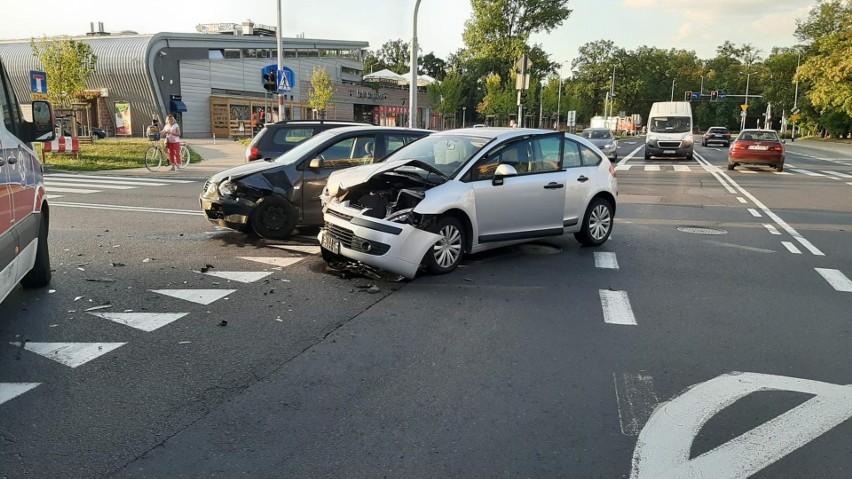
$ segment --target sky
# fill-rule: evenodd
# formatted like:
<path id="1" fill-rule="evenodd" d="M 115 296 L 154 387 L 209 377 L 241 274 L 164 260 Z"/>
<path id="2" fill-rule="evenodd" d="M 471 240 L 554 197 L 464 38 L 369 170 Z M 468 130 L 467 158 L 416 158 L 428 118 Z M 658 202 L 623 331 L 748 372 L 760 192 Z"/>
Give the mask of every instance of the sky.
<path id="1" fill-rule="evenodd" d="M 716 48 L 727 40 L 740 44 L 753 44 L 767 56 L 773 46 L 791 46 L 797 43 L 793 35 L 797 18 L 804 18 L 817 0 L 570 0 L 568 5 L 573 11 L 564 24 L 548 34 L 536 34 L 531 41 L 541 44 L 555 62 L 567 62 L 562 72 L 567 74 L 580 45 L 597 40 L 612 40 L 618 47 L 633 49 L 643 45 L 691 50 L 704 59 L 714 57 Z M 140 33 L 175 32 L 195 32 L 195 25 L 203 23 L 239 23 L 248 19 L 264 25 L 276 25 L 276 0 L 242 0 L 238 2 L 216 2 L 196 0 L 150 0 L 129 2 L 96 0 L 39 0 L 37 17 L 27 8 L 4 9 L 2 39 L 38 37 L 44 35 L 79 35 L 89 31 L 89 22 L 103 22 L 106 31 L 132 30 Z M 414 0 L 282 0 L 283 36 L 288 37 L 303 33 L 307 38 L 369 41 L 371 49 L 377 49 L 387 40 L 411 38 Z M 471 12 L 469 0 L 422 0 L 418 20 L 418 39 L 424 53 L 433 52 L 442 59 L 463 46 L 462 33 Z"/>

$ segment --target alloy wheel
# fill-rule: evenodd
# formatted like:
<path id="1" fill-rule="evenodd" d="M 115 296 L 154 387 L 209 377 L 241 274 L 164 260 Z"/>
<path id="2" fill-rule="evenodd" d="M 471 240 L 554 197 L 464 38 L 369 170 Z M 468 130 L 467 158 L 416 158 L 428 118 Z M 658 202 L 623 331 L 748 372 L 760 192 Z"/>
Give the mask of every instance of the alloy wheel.
<path id="1" fill-rule="evenodd" d="M 457 262 L 462 252 L 462 236 L 460 231 L 452 224 L 447 224 L 440 231 L 441 239 L 434 245 L 433 252 L 436 263 L 443 268 L 448 268 Z"/>
<path id="2" fill-rule="evenodd" d="M 609 209 L 606 205 L 598 204 L 593 210 L 589 218 L 589 232 L 593 239 L 599 241 L 606 237 L 611 227 L 612 219 Z"/>

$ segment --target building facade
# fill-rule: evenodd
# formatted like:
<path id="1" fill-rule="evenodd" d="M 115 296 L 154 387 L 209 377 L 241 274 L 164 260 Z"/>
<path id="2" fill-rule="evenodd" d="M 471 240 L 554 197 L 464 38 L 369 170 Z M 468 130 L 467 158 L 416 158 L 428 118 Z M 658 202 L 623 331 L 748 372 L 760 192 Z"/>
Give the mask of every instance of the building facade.
<path id="1" fill-rule="evenodd" d="M 90 44 L 98 60 L 84 99 L 77 100 L 85 103 L 91 125 L 102 128 L 111 135 L 122 134 L 141 137 L 154 117 L 162 121 L 167 114 L 175 114 L 186 137 L 247 136 L 251 134 L 252 122 L 260 115 L 271 121 L 278 120 L 276 95 L 268 93 L 263 86 L 263 72 L 277 69 L 276 37 L 249 34 L 244 28 L 231 34 L 207 33 L 111 34 L 92 31 L 88 36 L 74 38 Z M 282 46 L 288 89 L 282 95 L 283 120 L 317 118 L 319 114 L 309 107 L 310 81 L 314 68 L 326 68 L 335 88 L 335 94 L 323 117 L 327 119 L 354 120 L 386 125 L 406 125 L 408 116 L 408 87 L 362 82 L 364 53 L 368 42 L 291 38 L 284 38 Z M 33 55 L 29 40 L 0 41 L 0 53 L 13 80 L 13 87 L 20 99 L 30 98 L 30 70 L 43 70 L 40 61 Z M 418 95 L 419 126 L 428 128 L 431 122 L 427 96 L 422 88 Z"/>

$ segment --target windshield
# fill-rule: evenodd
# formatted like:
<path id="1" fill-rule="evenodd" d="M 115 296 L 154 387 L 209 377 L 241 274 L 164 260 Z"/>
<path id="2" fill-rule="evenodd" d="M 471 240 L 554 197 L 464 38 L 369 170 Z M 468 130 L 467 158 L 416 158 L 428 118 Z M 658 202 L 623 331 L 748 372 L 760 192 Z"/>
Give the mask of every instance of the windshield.
<path id="1" fill-rule="evenodd" d="M 449 178 L 453 176 L 455 172 L 480 150 L 490 139 L 481 137 L 462 135 L 437 135 L 423 138 L 395 152 L 384 161 L 387 162 L 404 161 L 413 159 L 426 164 L 441 172 Z M 413 165 L 409 165 L 413 168 L 421 169 Z"/>
<path id="2" fill-rule="evenodd" d="M 662 133 L 685 133 L 691 131 L 690 125 L 691 121 L 691 117 L 657 117 L 651 119 L 650 130 L 651 132 Z"/>
<path id="3" fill-rule="evenodd" d="M 774 131 L 743 131 L 737 139 L 747 141 L 772 141 L 776 142 L 780 140 L 777 135 Z"/>
<path id="4" fill-rule="evenodd" d="M 613 136 L 610 130 L 606 129 L 590 129 L 582 132 L 581 137 L 588 139 L 612 139 Z"/>
<path id="5" fill-rule="evenodd" d="M 274 159 L 275 164 L 290 165 L 296 163 L 302 160 L 305 154 L 306 154 L 310 151 L 335 135 L 335 130 L 331 129 L 317 134 L 299 143 L 293 148 Z"/>

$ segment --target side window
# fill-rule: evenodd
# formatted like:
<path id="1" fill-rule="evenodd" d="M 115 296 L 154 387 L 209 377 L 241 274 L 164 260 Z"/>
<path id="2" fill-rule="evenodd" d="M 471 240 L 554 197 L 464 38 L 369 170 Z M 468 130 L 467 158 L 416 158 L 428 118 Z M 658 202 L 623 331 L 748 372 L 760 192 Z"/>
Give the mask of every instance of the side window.
<path id="1" fill-rule="evenodd" d="M 564 143 L 564 148 L 562 160 L 563 168 L 577 167 L 582 165 L 579 146 L 578 144 L 567 139 Z"/>
<path id="2" fill-rule="evenodd" d="M 393 152 L 406 145 L 418 139 L 417 137 L 413 137 L 398 135 L 386 135 L 385 137 L 387 142 L 386 149 L 386 156 Z"/>
<path id="3" fill-rule="evenodd" d="M 599 156 L 591 150 L 585 147 L 586 146 L 579 145 L 582 161 L 583 166 L 593 166 L 598 165 L 601 161 L 601 157 Z"/>
<path id="4" fill-rule="evenodd" d="M 7 96 L 5 86 L 5 76 L 0 83 L 0 109 L 2 112 L 3 122 L 7 131 L 8 131 L 16 135 L 17 131 L 15 124 L 13 113 L 13 105 Z"/>
<path id="5" fill-rule="evenodd" d="M 21 111 L 16 99 L 12 86 L 8 77 L 4 75 L 3 82 L 6 92 L 7 100 L 9 107 L 10 114 L 13 127 L 8 129 L 19 137 L 21 133 L 20 129 L 23 121 Z"/>
<path id="6" fill-rule="evenodd" d="M 471 181 L 491 179 L 498 165 L 506 164 L 514 167 L 519 175 L 544 172 L 558 171 L 560 167 L 560 158 L 561 138 L 555 135 L 547 138 L 527 139 L 511 143 L 499 148 L 492 154 L 478 162 L 471 170 Z"/>
<path id="7" fill-rule="evenodd" d="M 272 139 L 272 143 L 275 145 L 283 145 L 292 146 L 314 135 L 314 130 L 311 128 L 299 128 L 295 129 L 291 128 L 281 128 L 276 131 Z"/>
<path id="8" fill-rule="evenodd" d="M 323 168 L 345 168 L 372 163 L 374 159 L 375 145 L 375 136 L 370 135 L 368 136 L 359 136 L 347 138 L 336 143 L 328 147 L 317 155 L 322 161 Z"/>
<path id="9" fill-rule="evenodd" d="M 529 164 L 528 171 L 532 173 L 535 172 L 552 172 L 560 169 L 560 150 L 562 146 L 562 138 L 558 136 L 549 136 L 551 137 L 541 138 L 534 141 L 534 150 L 536 154 Z"/>

